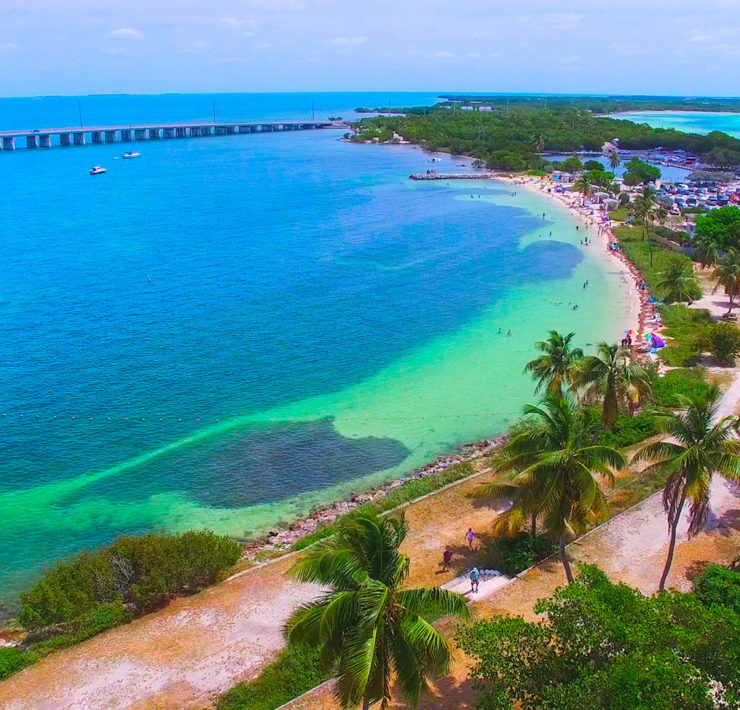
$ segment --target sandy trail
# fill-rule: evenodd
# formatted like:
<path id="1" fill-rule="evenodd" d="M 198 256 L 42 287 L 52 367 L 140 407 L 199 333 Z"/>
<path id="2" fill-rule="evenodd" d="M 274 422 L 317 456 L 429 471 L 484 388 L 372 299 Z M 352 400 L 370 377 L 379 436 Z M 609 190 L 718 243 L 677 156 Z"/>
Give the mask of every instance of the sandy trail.
<path id="1" fill-rule="evenodd" d="M 668 530 L 660 492 L 656 493 L 569 545 L 568 553 L 573 563 L 597 563 L 612 580 L 623 582 L 648 594 L 656 592 L 668 545 Z M 740 484 L 727 482 L 715 475 L 711 490 L 711 511 L 703 531 L 692 539 L 688 538 L 688 509 L 684 513 L 678 531 L 676 551 L 667 586 L 690 592 L 695 578 L 708 563 L 726 564 L 736 558 L 740 547 Z M 474 615 L 480 620 L 497 614 L 520 615 L 529 619 L 534 619 L 533 607 L 537 599 L 551 595 L 555 589 L 565 583 L 564 571 L 556 557 L 550 559 L 506 586 L 473 602 Z M 458 649 L 454 650 L 455 663 L 450 674 L 435 684 L 432 694 L 423 699 L 419 706 L 421 710 L 473 710 L 477 696 L 468 679 L 470 660 Z M 289 704 L 290 710 L 340 710 L 332 695 L 332 687 L 328 683 Z M 718 416 L 732 415 L 740 397 L 740 377 L 736 376 L 720 402 Z M 445 620 L 440 625 L 448 637 L 454 634 L 454 622 Z M 396 699 L 393 708 L 407 707 L 402 701 Z"/>
<path id="2" fill-rule="evenodd" d="M 315 597 L 319 589 L 313 585 L 295 584 L 284 575 L 294 557 L 240 575 L 193 597 L 177 600 L 163 610 L 96 637 L 78 646 L 53 654 L 34 666 L 0 684 L 0 707 L 16 710 L 35 710 L 145 708 L 171 708 L 202 707 L 212 695 L 231 687 L 237 680 L 255 675 L 283 646 L 281 626 L 296 606 Z"/>

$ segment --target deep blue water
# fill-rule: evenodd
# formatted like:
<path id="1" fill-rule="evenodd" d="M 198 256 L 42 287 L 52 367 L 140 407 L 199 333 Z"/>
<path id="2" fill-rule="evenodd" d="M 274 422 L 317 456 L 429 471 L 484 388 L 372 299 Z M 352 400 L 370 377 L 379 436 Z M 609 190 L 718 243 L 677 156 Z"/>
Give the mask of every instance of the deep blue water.
<path id="1" fill-rule="evenodd" d="M 579 249 L 560 241 L 543 241 L 520 249 L 519 238 L 546 223 L 523 208 L 474 198 L 503 190 L 471 185 L 464 196 L 442 184 L 412 184 L 407 175 L 429 168 L 427 155 L 410 147 L 352 145 L 339 141 L 340 131 L 319 131 L 142 143 L 140 160 L 117 160 L 124 146 L 106 145 L 0 154 L 0 393 L 0 516 L 4 521 L 4 544 L 0 550 L 0 595 L 9 598 L 42 566 L 82 548 L 103 544 L 122 533 L 201 524 L 243 534 L 250 532 L 239 513 L 244 507 L 273 504 L 412 461 L 414 443 L 402 433 L 342 436 L 328 420 L 262 423 L 210 435 L 167 454 L 150 458 L 149 453 L 237 417 L 347 390 L 437 338 L 457 332 L 513 290 L 568 278 L 582 259 Z M 128 112 L 132 122 L 207 118 L 209 97 L 88 97 L 81 99 L 87 123 L 113 122 Z M 230 118 L 302 117 L 310 110 L 310 95 L 217 97 L 217 109 Z M 69 122 L 78 99 L 0 100 L 2 127 Z M 316 96 L 317 115 L 342 115 L 344 108 L 387 101 L 387 95 Z M 424 445 L 432 453 L 480 431 L 445 425 L 442 410 Z M 99 475 L 138 456 L 123 475 Z M 92 177 L 87 172 L 94 163 L 108 167 L 107 175 Z M 395 96 L 394 103 L 421 103 L 421 96 Z"/>

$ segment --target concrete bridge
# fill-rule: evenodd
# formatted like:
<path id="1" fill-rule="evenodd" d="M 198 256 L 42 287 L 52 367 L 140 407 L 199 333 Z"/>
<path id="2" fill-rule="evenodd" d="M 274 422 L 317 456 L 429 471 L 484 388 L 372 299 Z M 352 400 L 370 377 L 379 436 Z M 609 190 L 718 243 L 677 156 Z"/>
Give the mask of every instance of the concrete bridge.
<path id="1" fill-rule="evenodd" d="M 200 122 L 130 125 L 91 126 L 87 127 L 0 131 L 0 150 L 16 150 L 16 141 L 27 148 L 50 148 L 54 145 L 65 146 L 81 146 L 89 142 L 94 144 L 180 138 L 230 135 L 267 132 L 336 128 L 344 128 L 347 124 L 331 121 L 261 121 L 257 122 Z"/>

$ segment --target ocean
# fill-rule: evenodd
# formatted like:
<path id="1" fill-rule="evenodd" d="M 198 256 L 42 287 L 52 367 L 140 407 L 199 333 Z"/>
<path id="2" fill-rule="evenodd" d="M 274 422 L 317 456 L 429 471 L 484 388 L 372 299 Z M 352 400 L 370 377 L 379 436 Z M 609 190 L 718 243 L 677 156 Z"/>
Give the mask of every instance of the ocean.
<path id="1" fill-rule="evenodd" d="M 625 112 L 611 115 L 613 118 L 629 120 L 639 123 L 644 123 L 657 128 L 673 128 L 680 131 L 703 134 L 713 131 L 722 131 L 733 137 L 740 138 L 740 113 L 706 112 L 654 111 L 643 111 L 639 112 Z"/>
<path id="2" fill-rule="evenodd" d="M 10 605 L 44 568 L 78 551 L 108 543 L 118 535 L 206 527 L 245 538 L 356 489 L 400 475 L 465 442 L 500 434 L 534 398 L 532 381 L 521 371 L 548 330 L 575 331 L 581 347 L 619 337 L 627 297 L 614 263 L 579 243 L 583 233 L 564 208 L 534 193 L 494 181 L 415 183 L 407 175 L 428 169 L 461 170 L 466 160 L 448 157 L 431 166 L 427 154 L 411 146 L 356 145 L 341 141 L 341 131 L 326 130 L 137 143 L 141 158 L 124 162 L 121 144 L 0 153 L 1 234 L 0 247 L 0 509 L 4 543 L 0 551 L 0 599 Z M 294 95 L 266 95 L 0 99 L 0 128 L 69 125 L 81 108 L 84 123 L 206 120 L 214 104 L 221 120 L 347 116 L 358 105 L 388 104 L 388 94 Z M 434 103 L 433 93 L 390 95 L 393 105 Z M 91 165 L 106 166 L 105 175 L 89 176 Z"/>

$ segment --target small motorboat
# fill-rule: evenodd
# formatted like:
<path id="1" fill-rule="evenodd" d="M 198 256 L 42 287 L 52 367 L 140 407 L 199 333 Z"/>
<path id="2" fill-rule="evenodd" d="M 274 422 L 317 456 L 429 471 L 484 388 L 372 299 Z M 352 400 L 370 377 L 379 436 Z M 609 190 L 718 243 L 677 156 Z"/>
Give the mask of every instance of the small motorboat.
<path id="1" fill-rule="evenodd" d="M 141 154 L 139 152 L 129 151 L 130 152 L 125 152 L 122 157 L 125 159 L 132 159 L 140 157 Z"/>
<path id="2" fill-rule="evenodd" d="M 106 172 L 106 169 L 100 166 L 94 166 L 90 171 L 90 175 L 95 175 L 102 174 Z"/>

